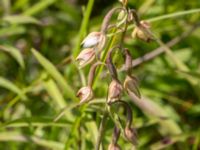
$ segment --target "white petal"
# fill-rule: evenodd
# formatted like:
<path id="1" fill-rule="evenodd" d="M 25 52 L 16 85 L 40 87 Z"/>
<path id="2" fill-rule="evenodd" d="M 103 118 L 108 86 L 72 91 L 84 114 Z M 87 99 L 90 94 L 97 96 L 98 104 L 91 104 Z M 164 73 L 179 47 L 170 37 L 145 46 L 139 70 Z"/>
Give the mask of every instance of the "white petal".
<path id="1" fill-rule="evenodd" d="M 99 37 L 95 36 L 93 37 L 89 37 L 85 39 L 83 43 L 83 47 L 86 48 L 91 47 L 97 45 L 99 41 Z"/>

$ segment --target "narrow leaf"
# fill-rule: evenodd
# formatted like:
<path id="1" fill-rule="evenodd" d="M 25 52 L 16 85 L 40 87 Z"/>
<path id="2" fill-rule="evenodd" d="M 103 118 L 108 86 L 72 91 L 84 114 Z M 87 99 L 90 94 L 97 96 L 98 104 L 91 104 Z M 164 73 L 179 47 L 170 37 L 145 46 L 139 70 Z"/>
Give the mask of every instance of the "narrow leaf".
<path id="1" fill-rule="evenodd" d="M 38 13 L 43 10 L 46 10 L 44 9 L 51 5 L 55 2 L 57 1 L 55 0 L 43 0 L 41 1 L 40 1 L 28 9 L 22 14 L 26 15 L 30 15 L 30 16 Z"/>
<path id="2" fill-rule="evenodd" d="M 34 18 L 30 16 L 18 15 L 15 15 L 11 16 L 6 16 L 2 19 L 5 21 L 9 22 L 11 24 L 27 24 L 29 23 L 34 24 L 41 24 L 41 22 Z"/>
<path id="3" fill-rule="evenodd" d="M 56 80 L 61 87 L 62 89 L 66 91 L 68 97 L 76 101 L 78 101 L 77 97 L 76 97 L 74 92 L 70 86 L 69 86 L 64 78 L 58 71 L 54 65 L 48 60 L 38 52 L 36 50 L 32 49 L 32 52 L 36 58 L 39 62 L 44 68 L 53 78 L 54 79 Z"/>
<path id="4" fill-rule="evenodd" d="M 59 90 L 59 89 L 56 84 L 52 79 L 47 80 L 49 81 L 44 81 L 44 86 L 51 98 L 53 99 L 55 106 L 56 109 L 59 110 L 59 111 L 67 106 L 67 104 Z M 74 117 L 73 116 L 70 110 L 68 109 L 66 110 L 69 110 L 65 112 L 65 115 L 67 119 L 72 120 L 73 120 Z"/>
<path id="5" fill-rule="evenodd" d="M 23 58 L 20 52 L 21 51 L 11 46 L 7 45 L 0 45 L 0 50 L 2 50 L 8 53 L 14 58 L 15 58 L 15 59 L 22 68 L 26 67 L 25 66 Z"/>
<path id="6" fill-rule="evenodd" d="M 54 127 L 52 126 L 57 127 L 67 127 L 67 125 L 69 125 L 73 122 L 69 122 L 71 121 L 64 119 L 66 120 L 62 120 L 57 122 L 52 122 L 53 118 L 41 117 L 33 117 L 29 118 L 22 118 L 14 120 L 4 123 L 0 126 L 0 128 L 9 128 L 13 127 L 11 128 L 27 127 L 33 126 L 34 127 L 47 127 L 49 126 Z"/>
<path id="7" fill-rule="evenodd" d="M 11 91 L 15 93 L 24 98 L 25 98 L 25 95 L 24 95 L 22 90 L 10 81 L 2 77 L 0 77 L 0 87 L 2 87 Z"/>
<path id="8" fill-rule="evenodd" d="M 29 142 L 34 143 L 36 144 L 47 148 L 50 149 L 62 150 L 64 147 L 65 146 L 61 143 L 54 141 L 46 140 L 35 136 L 31 136 L 25 135 L 21 133 L 12 131 L 9 131 L 5 132 L 1 132 L 0 135 L 0 141 L 4 141 L 6 142 L 10 141 L 21 142 Z"/>

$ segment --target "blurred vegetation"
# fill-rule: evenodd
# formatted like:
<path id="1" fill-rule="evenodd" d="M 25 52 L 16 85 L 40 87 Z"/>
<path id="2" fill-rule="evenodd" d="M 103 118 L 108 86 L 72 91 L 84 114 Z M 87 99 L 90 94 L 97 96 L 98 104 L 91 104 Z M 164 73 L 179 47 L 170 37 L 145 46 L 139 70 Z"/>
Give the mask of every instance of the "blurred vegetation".
<path id="1" fill-rule="evenodd" d="M 75 107 L 79 101 L 75 95 L 78 89 L 84 85 L 89 70 L 89 66 L 82 70 L 78 68 L 74 60 L 81 49 L 80 43 L 89 32 L 99 30 L 102 20 L 106 13 L 112 8 L 120 5 L 118 1 L 110 0 L 40 0 L 36 1 L 32 0 L 0 0 L 0 7 L 0 121 L 0 149 L 8 150 L 27 149 L 53 149 L 57 150 L 62 149 L 78 149 L 83 150 L 90 149 L 94 149 L 97 138 L 99 125 L 101 121 L 107 88 L 110 79 L 102 75 L 96 80 L 95 93 L 96 96 L 89 106 Z M 159 149 L 182 150 L 200 150 L 200 48 L 199 44 L 200 38 L 200 0 L 195 0 L 187 1 L 177 0 L 173 1 L 169 0 L 141 0 L 139 1 L 129 0 L 129 7 L 136 9 L 140 15 L 141 19 L 148 20 L 151 22 L 153 33 L 165 43 L 175 39 L 178 39 L 171 49 L 169 49 L 170 53 L 161 54 L 146 62 L 140 63 L 134 67 L 133 71 L 140 81 L 140 88 L 141 94 L 149 100 L 158 109 L 156 110 L 158 115 L 164 114 L 167 118 L 161 119 L 157 118 L 155 114 L 151 114 L 145 111 L 145 109 L 135 106 L 128 97 L 124 97 L 131 105 L 133 112 L 133 123 L 138 131 L 138 145 L 137 149 L 145 150 L 150 149 L 155 150 Z M 133 58 L 139 58 L 153 51 L 157 48 L 164 45 L 155 42 L 147 43 L 137 40 L 131 38 L 132 27 L 130 28 L 125 40 L 125 46 L 131 50 Z M 102 148 L 106 149 L 111 140 L 113 125 L 113 120 L 108 120 Z M 130 150 L 132 146 L 120 137 L 119 144 L 125 150 Z M 57 120 L 57 117 L 65 107 L 64 115 Z M 124 78 L 123 71 L 119 78 Z"/>

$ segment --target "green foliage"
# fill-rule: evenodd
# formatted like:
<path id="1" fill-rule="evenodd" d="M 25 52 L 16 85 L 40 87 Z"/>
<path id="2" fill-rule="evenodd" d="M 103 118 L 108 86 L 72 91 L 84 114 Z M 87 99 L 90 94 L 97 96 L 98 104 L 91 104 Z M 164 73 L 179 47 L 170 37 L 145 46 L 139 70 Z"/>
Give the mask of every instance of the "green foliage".
<path id="1" fill-rule="evenodd" d="M 19 149 L 79 149 L 83 150 L 94 149 L 97 141 L 99 125 L 102 118 L 105 99 L 105 92 L 110 79 L 105 76 L 106 72 L 103 67 L 98 68 L 95 80 L 95 99 L 88 104 L 81 106 L 77 105 L 79 101 L 75 94 L 80 87 L 84 86 L 88 72 L 89 67 L 80 71 L 75 61 L 75 57 L 81 50 L 80 44 L 84 37 L 91 31 L 98 31 L 103 18 L 108 10 L 115 6 L 120 6 L 119 2 L 115 1 L 90 0 L 86 3 L 81 0 L 70 0 L 66 1 L 58 0 L 1 0 L 0 5 L 0 115 L 1 120 L 0 127 L 0 149 L 14 150 Z M 150 0 L 137 1 L 129 0 L 128 7 L 135 8 L 139 13 L 141 18 L 149 21 L 152 25 L 152 32 L 156 40 L 148 44 L 130 37 L 134 26 L 128 27 L 128 32 L 125 38 L 125 46 L 129 48 L 134 59 L 141 57 L 146 54 L 161 46 L 164 50 L 162 54 L 155 57 L 134 67 L 133 71 L 141 82 L 139 87 L 144 100 L 140 102 L 133 104 L 127 96 L 124 100 L 129 102 L 133 111 L 133 125 L 138 131 L 138 149 L 144 150 L 149 149 L 156 150 L 160 149 L 185 150 L 189 149 L 198 150 L 200 146 L 200 120 L 200 55 L 199 46 L 200 36 L 199 23 L 200 1 L 184 1 L 180 0 L 174 1 L 164 0 L 160 1 Z M 106 149 L 111 141 L 112 132 L 114 123 L 124 126 L 116 116 L 116 111 L 123 114 L 122 110 L 112 109 L 112 119 L 107 120 L 106 131 L 101 145 L 102 149 Z M 113 31 L 108 37 L 108 45 L 104 50 L 103 61 L 105 61 L 109 46 L 119 41 L 118 36 L 120 32 Z M 120 53 L 115 56 L 115 62 L 121 72 L 119 79 L 123 80 L 125 75 L 121 68 L 124 60 L 117 58 L 122 55 Z M 128 143 L 121 137 L 118 144 L 125 150 L 131 149 L 132 145 Z M 166 43 L 175 38 L 179 40 L 175 46 L 170 48 Z M 192 28 L 191 32 L 183 38 L 179 39 L 184 34 Z"/>

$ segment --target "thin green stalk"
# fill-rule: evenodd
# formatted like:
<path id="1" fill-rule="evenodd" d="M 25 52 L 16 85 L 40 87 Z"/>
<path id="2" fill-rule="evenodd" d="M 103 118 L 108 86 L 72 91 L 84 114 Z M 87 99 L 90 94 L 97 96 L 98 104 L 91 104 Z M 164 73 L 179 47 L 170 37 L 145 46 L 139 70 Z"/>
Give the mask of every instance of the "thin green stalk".
<path id="1" fill-rule="evenodd" d="M 72 141 L 76 139 L 72 137 L 75 136 L 76 133 L 78 128 L 79 128 L 82 118 L 83 120 L 85 109 L 86 111 L 87 105 L 83 105 L 82 107 L 81 105 L 80 113 L 81 115 L 77 117 L 74 123 L 70 133 L 68 136 L 68 138 L 65 144 L 65 150 L 69 150 L 72 142 L 74 142 Z"/>
<path id="2" fill-rule="evenodd" d="M 199 13 L 200 11 L 200 9 L 192 9 L 190 10 L 182 11 L 168 14 L 164 15 L 163 15 L 149 19 L 148 19 L 145 21 L 152 22 L 163 20 L 166 19 L 174 18 L 182 16 L 191 14 L 195 13 Z M 134 25 L 130 25 L 127 30 L 130 30 L 134 28 L 136 26 Z M 119 32 L 109 34 L 108 37 L 113 36 L 117 33 L 121 33 L 121 31 L 117 31 Z"/>
<path id="3" fill-rule="evenodd" d="M 76 45 L 74 49 L 73 50 L 73 55 L 75 58 L 78 54 L 80 50 L 81 41 L 82 41 L 87 29 L 88 24 L 89 20 L 92 10 L 94 2 L 94 0 L 89 0 L 88 4 L 87 5 L 86 12 L 84 14 L 84 18 L 83 18 L 79 33 L 78 40 L 76 43 Z"/>
<path id="4" fill-rule="evenodd" d="M 150 31 L 147 31 L 149 35 L 150 33 L 155 39 L 158 44 L 164 48 L 166 53 L 174 63 L 178 70 L 182 71 L 189 72 L 190 70 L 182 61 L 177 58 L 169 47 L 163 42 L 158 38 L 157 37 L 155 34 Z M 200 99 L 199 89 L 200 89 L 199 83 L 195 78 L 189 77 L 191 78 L 185 77 L 192 86 L 195 92 L 199 99 Z"/>
<path id="5" fill-rule="evenodd" d="M 101 121 L 99 129 L 99 133 L 97 138 L 97 142 L 95 146 L 95 150 L 99 150 L 101 144 L 102 138 L 103 137 L 106 124 L 106 122 L 108 117 L 108 113 L 106 109 L 105 107 L 105 109 L 102 120 Z"/>
<path id="6" fill-rule="evenodd" d="M 113 46 L 115 42 L 116 38 L 116 36 L 114 36 L 109 40 L 108 44 L 109 43 L 107 47 L 105 49 L 101 60 L 104 64 L 106 60 L 106 59 L 109 49 L 111 49 Z M 103 66 L 101 66 L 97 69 L 96 74 L 96 76 L 94 78 L 93 86 L 96 87 L 96 81 L 98 78 L 103 69 Z M 117 32 L 117 29 L 114 29 L 113 33 Z"/>
<path id="7" fill-rule="evenodd" d="M 200 12 L 200 11 L 199 7 L 198 9 L 193 9 L 184 11 L 176 12 L 177 13 L 172 13 L 165 15 L 160 16 L 149 19 L 146 21 L 152 22 L 166 19 L 173 18 L 185 15 L 196 13 Z"/>

